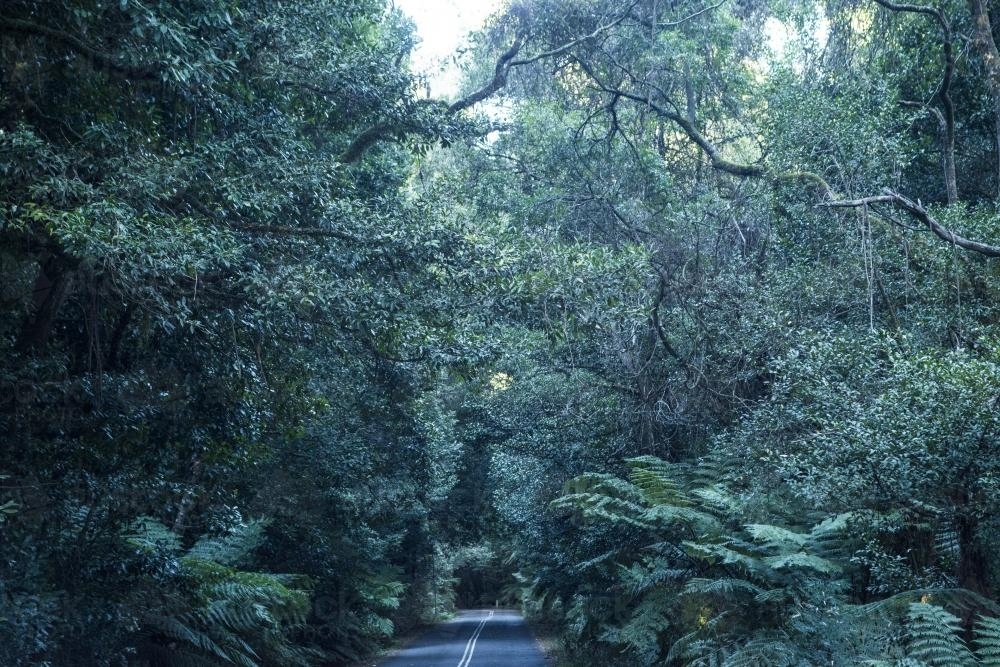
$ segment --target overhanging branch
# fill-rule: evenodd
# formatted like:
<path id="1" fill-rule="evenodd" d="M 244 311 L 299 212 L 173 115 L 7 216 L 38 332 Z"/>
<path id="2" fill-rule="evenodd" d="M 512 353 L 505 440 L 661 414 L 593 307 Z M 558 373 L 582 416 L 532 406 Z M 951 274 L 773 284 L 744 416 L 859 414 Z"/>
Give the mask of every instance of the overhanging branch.
<path id="1" fill-rule="evenodd" d="M 889 189 L 885 189 L 881 195 L 849 200 L 840 200 L 819 204 L 818 207 L 835 208 L 857 208 L 877 204 L 890 204 L 904 210 L 941 239 L 958 247 L 991 257 L 1000 257 L 1000 246 L 992 245 L 969 239 L 953 232 L 942 225 L 919 203 Z"/>
<path id="2" fill-rule="evenodd" d="M 506 85 L 508 73 L 512 66 L 511 62 L 523 46 L 525 38 L 523 31 L 518 33 L 513 43 L 499 58 L 494 70 L 494 76 L 486 85 L 449 105 L 446 109 L 447 115 L 453 115 L 478 103 L 492 96 Z M 346 164 L 355 163 L 371 148 L 379 142 L 390 139 L 402 132 L 413 130 L 404 123 L 383 122 L 372 126 L 358 135 L 338 158 L 339 162 Z"/>
<path id="3" fill-rule="evenodd" d="M 516 59 L 528 39 L 527 25 L 522 25 L 510 47 L 502 54 L 495 65 L 493 77 L 483 86 L 448 105 L 446 111 L 448 115 L 456 114 L 490 98 L 506 86 L 509 74 L 513 68 L 529 65 L 542 60 L 565 54 L 575 47 L 593 39 L 615 27 L 631 16 L 632 9 L 638 5 L 638 0 L 634 0 L 617 18 L 597 28 L 587 35 L 570 41 L 558 47 L 521 59 Z M 379 142 L 391 138 L 402 130 L 410 129 L 396 124 L 382 122 L 369 128 L 355 138 L 350 145 L 339 158 L 340 162 L 346 164 L 354 163 L 362 157 L 366 151 Z"/>
<path id="4" fill-rule="evenodd" d="M 660 116 L 676 124 L 706 155 L 715 169 L 741 177 L 762 177 L 768 173 L 764 165 L 737 163 L 724 158 L 716 145 L 697 129 L 691 121 L 680 114 L 665 107 L 653 101 L 649 97 L 605 85 L 591 73 L 591 78 L 600 90 L 618 98 L 627 99 L 647 107 Z"/>

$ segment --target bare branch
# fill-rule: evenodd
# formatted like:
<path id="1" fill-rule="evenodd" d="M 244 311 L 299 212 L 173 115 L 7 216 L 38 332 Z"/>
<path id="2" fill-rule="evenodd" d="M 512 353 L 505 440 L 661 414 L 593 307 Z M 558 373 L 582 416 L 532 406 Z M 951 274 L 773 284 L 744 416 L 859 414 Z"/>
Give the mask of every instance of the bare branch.
<path id="1" fill-rule="evenodd" d="M 671 121 L 681 128 L 684 132 L 708 157 L 714 169 L 742 177 L 758 177 L 765 176 L 767 172 L 763 165 L 737 163 L 724 158 L 715 144 L 702 134 L 693 123 L 683 116 L 652 101 L 648 98 L 629 92 L 607 86 L 592 76 L 595 83 L 602 91 L 624 99 L 628 99 L 648 107 L 658 115 Z"/>
<path id="2" fill-rule="evenodd" d="M 622 15 L 618 18 L 610 23 L 600 26 L 587 35 L 571 41 L 557 48 L 537 54 L 531 57 L 519 60 L 511 61 L 510 67 L 527 65 L 543 59 L 562 55 L 566 53 L 576 46 L 591 40 L 622 23 L 627 18 L 631 16 L 630 11 L 638 4 L 638 0 L 636 0 L 630 6 L 626 8 Z"/>
<path id="3" fill-rule="evenodd" d="M 942 225 L 919 203 L 889 189 L 884 189 L 883 194 L 852 200 L 840 200 L 819 204 L 818 207 L 837 208 L 856 208 L 876 204 L 891 204 L 905 211 L 940 238 L 956 246 L 990 257 L 1000 257 L 1000 246 L 991 245 L 969 239 L 950 231 Z"/>
<path id="4" fill-rule="evenodd" d="M 523 46 L 526 36 L 522 30 L 517 35 L 512 45 L 501 55 L 494 69 L 494 75 L 490 82 L 472 93 L 451 104 L 448 108 L 449 113 L 456 113 L 472 106 L 492 96 L 506 85 L 508 72 L 514 63 L 513 59 Z"/>
<path id="5" fill-rule="evenodd" d="M 727 2 L 727 0 L 721 0 L 715 4 L 705 7 L 693 13 L 675 21 L 663 22 L 647 21 L 632 14 L 632 18 L 645 28 L 670 28 L 677 27 L 702 15 L 715 10 L 719 8 Z"/>
<path id="6" fill-rule="evenodd" d="M 509 73 L 514 67 L 526 66 L 544 59 L 555 57 L 568 52 L 577 46 L 598 36 L 622 23 L 639 1 L 634 0 L 618 18 L 607 24 L 602 25 L 587 35 L 571 41 L 563 45 L 527 58 L 514 60 L 527 41 L 526 28 L 519 30 L 512 44 L 499 58 L 494 69 L 494 74 L 490 81 L 480 88 L 448 105 L 447 114 L 456 114 L 477 104 L 491 97 L 506 86 Z M 413 130 L 399 125 L 383 122 L 369 128 L 356 137 L 339 158 L 340 162 L 346 164 L 354 163 L 361 158 L 366 151 L 379 142 L 391 138 L 401 130 Z"/>

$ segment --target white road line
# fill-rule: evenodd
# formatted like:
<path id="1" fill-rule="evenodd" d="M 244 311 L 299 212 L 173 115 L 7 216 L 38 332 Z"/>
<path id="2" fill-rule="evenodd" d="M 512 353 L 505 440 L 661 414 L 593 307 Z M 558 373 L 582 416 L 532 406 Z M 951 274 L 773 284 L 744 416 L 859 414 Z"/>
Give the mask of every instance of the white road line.
<path id="1" fill-rule="evenodd" d="M 490 611 L 486 617 L 482 620 L 470 638 L 466 646 L 465 651 L 457 667 L 469 667 L 477 641 L 489 618 L 494 617 L 494 612 Z"/>

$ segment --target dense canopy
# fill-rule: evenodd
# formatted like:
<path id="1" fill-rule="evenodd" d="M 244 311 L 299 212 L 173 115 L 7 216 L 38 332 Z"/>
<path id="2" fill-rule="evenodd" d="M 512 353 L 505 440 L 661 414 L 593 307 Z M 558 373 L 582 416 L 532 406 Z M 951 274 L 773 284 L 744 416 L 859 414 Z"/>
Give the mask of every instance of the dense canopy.
<path id="1" fill-rule="evenodd" d="M 8 0 L 0 5 L 0 665 L 355 665 L 405 631 L 470 606 L 518 605 L 553 642 L 563 665 L 996 665 L 1000 647 L 1000 7 L 987 0 L 719 0 L 509 0 L 455 53 L 464 88 L 439 100 L 409 64 L 417 38 L 412 20 L 387 0 Z"/>

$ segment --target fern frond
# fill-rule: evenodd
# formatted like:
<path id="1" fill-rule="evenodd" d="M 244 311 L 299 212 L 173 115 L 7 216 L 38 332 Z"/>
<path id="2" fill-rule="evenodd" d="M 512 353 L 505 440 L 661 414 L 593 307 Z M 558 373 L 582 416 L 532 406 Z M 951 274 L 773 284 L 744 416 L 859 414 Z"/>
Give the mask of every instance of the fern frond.
<path id="1" fill-rule="evenodd" d="M 771 568 L 764 565 L 758 557 L 734 549 L 726 545 L 686 541 L 681 544 L 689 555 L 713 565 L 733 565 L 738 566 L 748 574 L 766 580 L 772 578 Z"/>
<path id="2" fill-rule="evenodd" d="M 618 497 L 638 504 L 642 502 L 641 492 L 633 484 L 614 475 L 605 473 L 585 473 L 569 480 L 563 486 L 563 496 L 571 496 L 580 494 L 587 495 L 608 495 Z"/>
<path id="3" fill-rule="evenodd" d="M 657 557 L 645 558 L 642 562 L 629 565 L 619 565 L 617 570 L 622 588 L 633 598 L 637 598 L 655 589 L 677 591 L 677 582 L 690 575 L 687 571 L 670 567 L 670 561 Z"/>
<path id="4" fill-rule="evenodd" d="M 696 488 L 691 491 L 690 495 L 697 498 L 707 509 L 716 512 L 721 515 L 728 516 L 735 514 L 740 509 L 740 502 L 724 486 L 717 484 L 713 484 Z"/>
<path id="5" fill-rule="evenodd" d="M 682 527 L 693 531 L 700 536 L 715 536 L 723 533 L 723 525 L 713 516 L 690 507 L 667 504 L 660 504 L 647 508 L 640 516 L 641 521 L 651 527 L 668 528 Z"/>
<path id="6" fill-rule="evenodd" d="M 780 586 L 775 588 L 763 590 L 754 598 L 755 602 L 763 604 L 770 604 L 783 602 L 793 598 L 793 592 L 786 587 Z"/>
<path id="7" fill-rule="evenodd" d="M 980 616 L 974 627 L 976 654 L 982 667 L 1000 667 L 1000 618 Z"/>
<path id="8" fill-rule="evenodd" d="M 223 565 L 238 565 L 255 549 L 259 546 L 263 539 L 263 532 L 268 522 L 264 520 L 254 520 L 232 527 L 225 535 L 209 537 L 202 537 L 188 550 L 187 555 L 192 557 L 210 560 Z"/>
<path id="9" fill-rule="evenodd" d="M 801 550 L 808 540 L 809 536 L 776 526 L 765 524 L 748 524 L 744 527 L 753 538 L 767 547 L 782 553 L 787 553 Z"/>
<path id="10" fill-rule="evenodd" d="M 800 552 L 786 555 L 764 557 L 763 562 L 776 570 L 809 569 L 824 574 L 837 574 L 842 572 L 842 567 L 835 562 L 813 555 Z"/>
<path id="11" fill-rule="evenodd" d="M 844 561 L 848 560 L 856 548 L 851 542 L 854 538 L 850 530 L 851 522 L 854 518 L 854 513 L 848 512 L 826 518 L 811 529 L 809 535 L 808 545 L 810 552 L 828 559 Z"/>
<path id="12" fill-rule="evenodd" d="M 174 640 L 197 648 L 204 652 L 218 657 L 228 662 L 232 660 L 231 656 L 206 633 L 193 627 L 177 618 L 170 616 L 151 615 L 144 619 L 148 627 Z"/>
<path id="13" fill-rule="evenodd" d="M 904 616 L 908 611 L 910 605 L 915 602 L 929 602 L 939 606 L 966 611 L 987 612 L 994 615 L 1000 615 L 1000 603 L 964 588 L 928 588 L 903 591 L 884 599 L 856 607 L 860 612 L 868 614 L 875 613 L 889 614 L 895 616 Z"/>
<path id="14" fill-rule="evenodd" d="M 694 578 L 689 580 L 682 591 L 683 595 L 718 595 L 728 598 L 743 593 L 749 594 L 755 598 L 766 593 L 765 589 L 743 579 L 729 578 L 712 579 L 700 578 Z"/>
<path id="15" fill-rule="evenodd" d="M 181 546 L 179 537 L 162 523 L 149 516 L 142 516 L 130 523 L 124 534 L 125 541 L 132 546 L 148 553 L 163 549 L 170 553 L 180 552 Z"/>
<path id="16" fill-rule="evenodd" d="M 635 656 L 640 664 L 653 664 L 660 656 L 660 634 L 671 626 L 669 613 L 673 600 L 671 595 L 661 591 L 646 595 L 632 611 L 628 621 L 619 627 L 610 627 L 605 629 L 601 636 L 603 640 L 624 646 Z"/>
<path id="17" fill-rule="evenodd" d="M 960 637 L 960 619 L 938 606 L 916 601 L 909 606 L 908 619 L 908 636 L 907 640 L 908 656 L 921 661 L 931 667 L 971 667 L 975 665 L 974 657 Z"/>
<path id="18" fill-rule="evenodd" d="M 801 658 L 794 646 L 780 638 L 774 637 L 763 637 L 754 639 L 741 646 L 726 658 L 722 667 L 759 667 L 763 665 L 770 667 L 796 667 L 802 664 Z"/>
<path id="19" fill-rule="evenodd" d="M 679 467 L 675 464 L 670 464 L 658 458 L 650 456 L 630 458 L 626 461 L 630 469 L 630 479 L 633 485 L 641 491 L 644 502 L 653 506 L 665 504 L 681 507 L 686 507 L 692 504 L 690 499 L 684 490 L 684 484 L 678 477 Z"/>
<path id="20" fill-rule="evenodd" d="M 697 629 L 682 636 L 672 644 L 665 659 L 663 664 L 703 664 L 705 660 L 712 660 L 719 655 L 721 647 L 714 637 L 719 626 L 730 618 L 729 612 L 722 612 L 706 621 Z"/>

